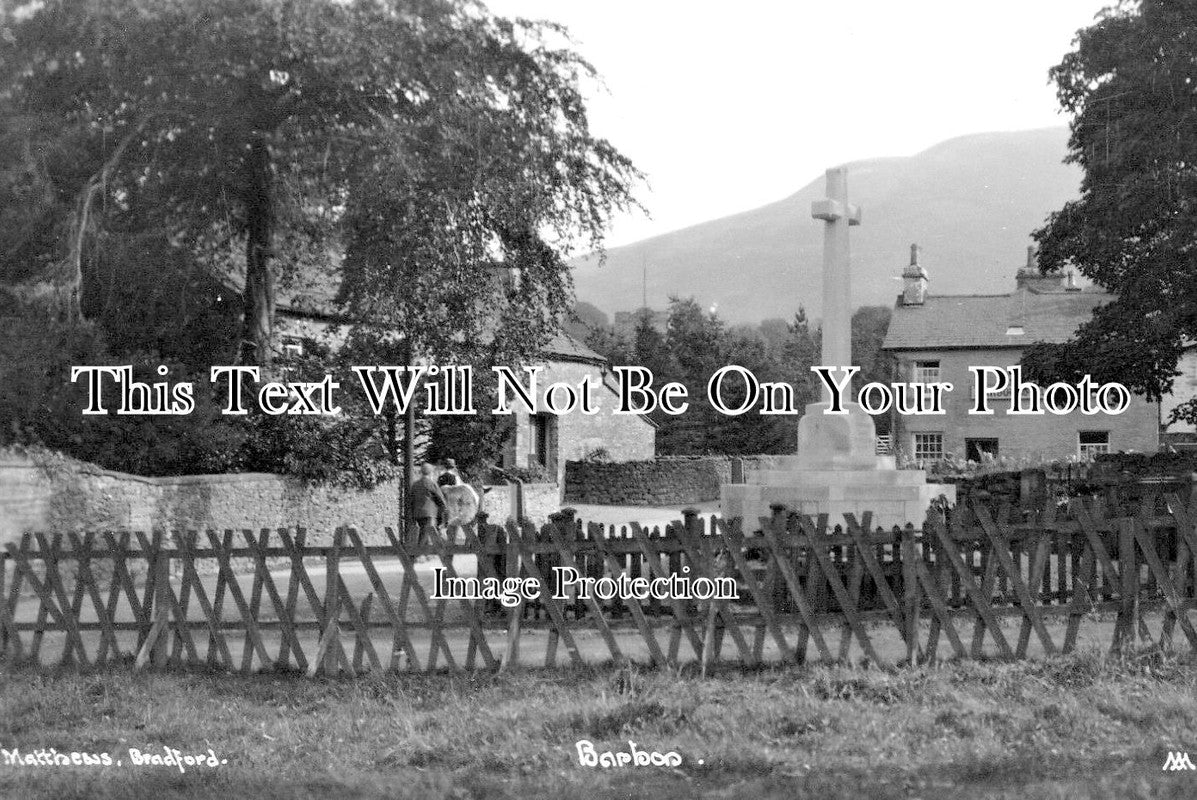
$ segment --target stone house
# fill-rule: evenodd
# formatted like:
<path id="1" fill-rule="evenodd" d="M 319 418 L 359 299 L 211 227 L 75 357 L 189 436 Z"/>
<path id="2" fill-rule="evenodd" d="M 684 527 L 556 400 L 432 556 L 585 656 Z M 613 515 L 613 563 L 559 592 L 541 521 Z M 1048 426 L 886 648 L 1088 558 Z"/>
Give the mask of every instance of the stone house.
<path id="1" fill-rule="evenodd" d="M 1027 264 L 1017 271 L 1013 292 L 999 295 L 937 296 L 928 292 L 928 274 L 919 262 L 918 247 L 913 246 L 910 264 L 903 273 L 904 289 L 895 306 L 882 349 L 893 358 L 895 380 L 909 382 L 947 381 L 955 387 L 946 396 L 943 415 L 892 414 L 895 445 L 920 463 L 949 456 L 980 461 L 983 453 L 1018 459 L 1064 459 L 1120 451 L 1155 452 L 1160 440 L 1160 405 L 1134 395 L 1124 413 L 1084 415 L 1079 409 L 1067 414 L 1009 415 L 1009 394 L 991 397 L 992 416 L 968 414 L 973 404 L 973 366 L 1016 366 L 1026 347 L 1035 342 L 1065 342 L 1096 307 L 1112 297 L 1104 291 L 1076 286 L 1071 275 L 1042 276 L 1034 266 L 1034 252 L 1028 248 Z"/>
<path id="2" fill-rule="evenodd" d="M 529 413 L 529 409 L 517 407 L 512 416 L 512 426 L 503 453 L 501 467 L 542 468 L 554 482 L 562 483 L 566 461 L 599 457 L 615 462 L 651 460 L 655 457 L 655 436 L 657 424 L 644 415 L 614 415 L 616 390 L 606 359 L 576 339 L 562 333 L 556 336 L 542 352 L 544 369 L 538 374 L 538 384 L 542 389 L 558 381 L 574 385 L 587 378 L 599 379 L 602 387 L 596 397 L 598 412 L 590 416 L 579 411 L 558 415 L 550 413 Z"/>
<path id="3" fill-rule="evenodd" d="M 558 416 L 550 413 L 532 413 L 517 407 L 511 417 L 510 428 L 498 466 L 543 472 L 545 479 L 561 485 L 566 461 L 597 457 L 616 462 L 651 459 L 655 457 L 656 422 L 643 415 L 613 415 L 615 390 L 606 359 L 569 335 L 559 332 L 542 352 L 542 369 L 537 378 L 540 388 L 562 380 L 574 385 L 587 378 L 600 380 L 603 388 L 598 398 L 599 413 L 587 416 L 579 411 Z M 335 285 L 328 281 L 307 286 L 301 291 L 279 292 L 276 311 L 276 336 L 280 355 L 302 355 L 315 341 L 334 348 L 343 342 L 349 321 L 335 312 Z"/>

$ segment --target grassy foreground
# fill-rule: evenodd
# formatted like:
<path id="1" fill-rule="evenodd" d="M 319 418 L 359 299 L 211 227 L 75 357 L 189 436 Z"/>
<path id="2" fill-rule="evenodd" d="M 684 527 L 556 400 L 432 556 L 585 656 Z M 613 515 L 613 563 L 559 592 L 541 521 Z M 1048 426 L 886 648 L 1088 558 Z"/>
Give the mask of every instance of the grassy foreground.
<path id="1" fill-rule="evenodd" d="M 1197 665 L 1152 659 L 1110 661 L 1091 655 L 1015 664 L 956 664 L 889 674 L 837 666 L 723 673 L 710 677 L 623 668 L 473 676 L 402 676 L 320 681 L 277 675 L 245 678 L 197 672 L 144 674 L 125 671 L 43 673 L 0 666 L 0 747 L 4 749 L 107 752 L 123 766 L 15 766 L 0 760 L 0 798 L 20 798 L 550 798 L 872 798 L 1188 798 L 1197 796 L 1197 771 L 1162 771 L 1168 750 L 1189 751 L 1197 764 Z M 593 740 L 597 751 L 637 749 L 679 753 L 681 766 L 580 767 L 575 742 Z M 161 753 L 164 745 L 185 752 L 212 750 L 228 764 L 215 767 L 132 766 L 127 748 Z"/>

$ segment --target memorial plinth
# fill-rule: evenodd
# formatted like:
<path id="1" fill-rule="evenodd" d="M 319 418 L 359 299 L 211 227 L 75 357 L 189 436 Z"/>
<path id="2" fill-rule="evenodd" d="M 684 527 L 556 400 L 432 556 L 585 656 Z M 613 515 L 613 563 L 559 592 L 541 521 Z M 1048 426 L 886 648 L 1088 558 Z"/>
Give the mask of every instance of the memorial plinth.
<path id="1" fill-rule="evenodd" d="M 843 514 L 853 513 L 859 521 L 864 511 L 872 511 L 872 526 L 922 525 L 929 504 L 942 495 L 955 502 L 955 485 L 928 483 L 925 470 L 897 469 L 893 456 L 875 456 L 875 430 L 871 417 L 858 406 L 847 405 L 848 415 L 824 415 L 825 403 L 810 404 L 799 424 L 798 454 L 757 458 L 755 468 L 746 471 L 743 483 L 721 485 L 721 510 L 725 518 L 742 517 L 747 531 L 755 530 L 761 517 L 771 517 L 774 504 L 804 515 L 829 514 L 831 525 L 844 524 Z"/>
<path id="2" fill-rule="evenodd" d="M 772 517 L 771 506 L 781 505 L 794 512 L 811 515 L 828 513 L 831 525 L 843 524 L 843 514 L 873 512 L 873 526 L 920 525 L 931 502 L 942 495 L 955 502 L 955 486 L 927 483 L 924 470 L 897 470 L 893 457 L 876 455 L 876 435 L 872 417 L 856 404 L 845 404 L 845 414 L 826 414 L 830 399 L 825 395 L 824 402 L 809 404 L 799 422 L 797 455 L 764 457 L 745 473 L 743 484 L 726 484 L 721 487 L 721 510 L 724 518 L 742 517 L 746 531 L 755 530 L 760 518 Z M 813 204 L 812 216 L 825 222 L 824 252 L 822 365 L 836 367 L 851 366 L 851 303 L 848 238 L 848 227 L 859 224 L 860 210 L 847 202 L 846 169 L 827 170 L 827 199 Z"/>

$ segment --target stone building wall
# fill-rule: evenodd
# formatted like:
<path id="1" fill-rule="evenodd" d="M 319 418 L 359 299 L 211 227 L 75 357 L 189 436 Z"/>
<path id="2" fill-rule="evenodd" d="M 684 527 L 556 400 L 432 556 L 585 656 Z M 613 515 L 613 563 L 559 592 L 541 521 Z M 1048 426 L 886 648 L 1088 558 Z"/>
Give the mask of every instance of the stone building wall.
<path id="1" fill-rule="evenodd" d="M 900 367 L 905 380 L 912 380 L 911 366 L 914 360 L 938 360 L 941 371 L 940 380 L 953 384 L 953 390 L 945 395 L 945 413 L 932 415 L 893 415 L 896 432 L 893 445 L 914 456 L 914 435 L 922 433 L 942 434 L 944 454 L 964 459 L 967 439 L 996 440 L 999 455 L 1006 458 L 1027 459 L 1038 464 L 1059 459 L 1076 458 L 1079 454 L 1079 436 L 1082 431 L 1108 434 L 1109 453 L 1129 452 L 1152 453 L 1159 448 L 1160 406 L 1135 395 L 1125 413 L 1117 415 L 1098 414 L 1086 415 L 1079 410 L 1067 415 L 1010 415 L 1008 399 L 995 399 L 989 404 L 995 413 L 991 415 L 968 414 L 974 402 L 969 367 L 980 365 L 1007 367 L 1018 363 L 1021 350 L 1019 349 L 929 350 L 903 354 Z"/>
<path id="2" fill-rule="evenodd" d="M 548 463 L 542 465 L 550 477 L 560 482 L 567 462 L 584 458 L 594 451 L 603 450 L 610 461 L 621 462 L 650 459 L 655 455 L 655 426 L 643 416 L 612 414 L 617 404 L 617 397 L 608 378 L 593 394 L 598 413 L 585 414 L 578 410 L 560 415 L 544 415 L 548 438 Z M 512 420 L 513 429 L 504 454 L 504 466 L 525 468 L 537 465 L 536 436 L 532 429 L 534 420 L 522 403 L 516 402 Z M 542 394 L 552 383 L 563 382 L 575 387 L 584 380 L 593 380 L 602 376 L 602 370 L 595 365 L 551 360 L 537 376 L 537 386 Z"/>

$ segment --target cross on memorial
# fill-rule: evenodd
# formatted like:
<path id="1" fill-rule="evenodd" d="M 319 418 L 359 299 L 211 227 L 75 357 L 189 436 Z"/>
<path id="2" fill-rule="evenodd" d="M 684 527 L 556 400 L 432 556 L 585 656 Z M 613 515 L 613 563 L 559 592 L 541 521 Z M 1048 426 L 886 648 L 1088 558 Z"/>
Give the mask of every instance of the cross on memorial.
<path id="1" fill-rule="evenodd" d="M 861 215 L 860 208 L 847 202 L 847 169 L 842 166 L 826 170 L 826 199 L 812 203 L 812 217 L 825 221 L 822 314 L 822 365 L 840 367 L 851 365 L 851 317 L 852 313 L 850 279 L 849 226 L 860 225 Z"/>

